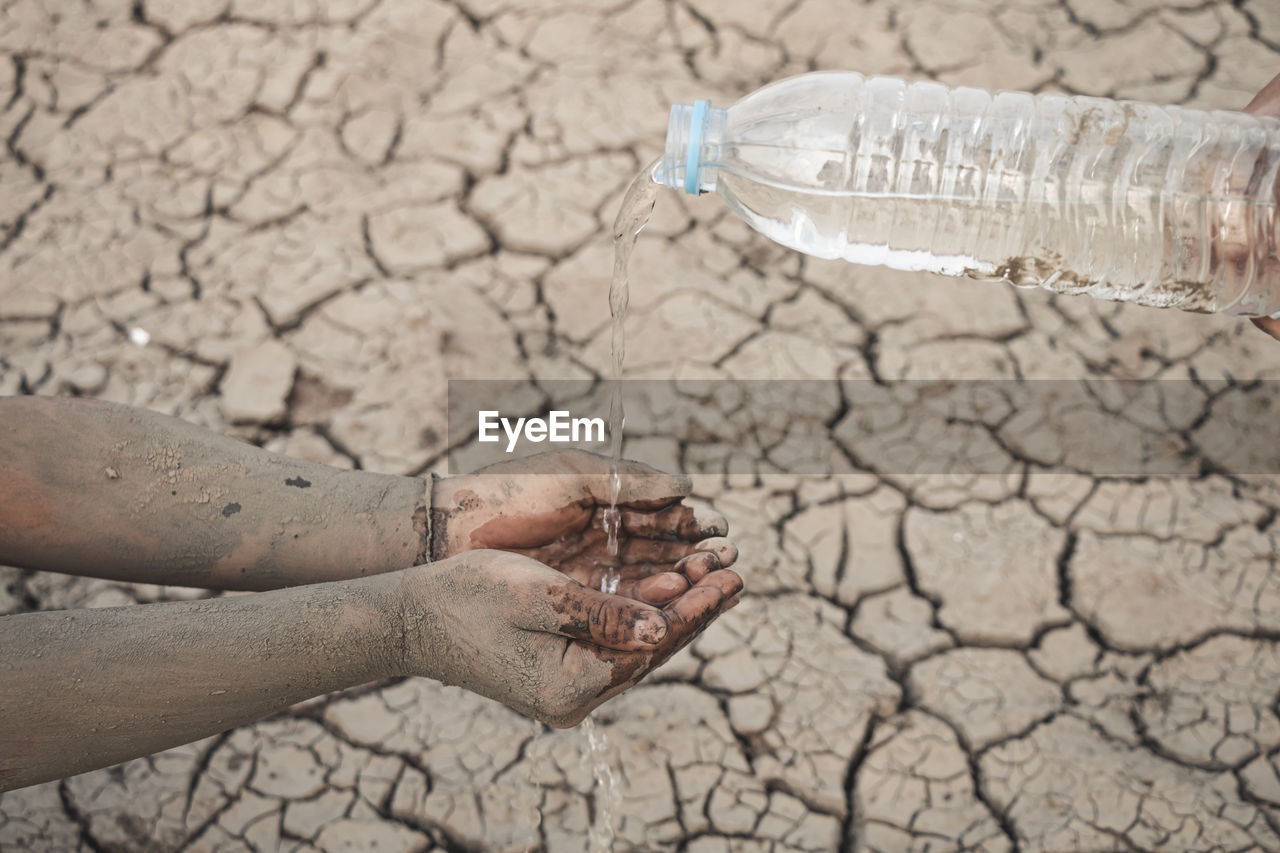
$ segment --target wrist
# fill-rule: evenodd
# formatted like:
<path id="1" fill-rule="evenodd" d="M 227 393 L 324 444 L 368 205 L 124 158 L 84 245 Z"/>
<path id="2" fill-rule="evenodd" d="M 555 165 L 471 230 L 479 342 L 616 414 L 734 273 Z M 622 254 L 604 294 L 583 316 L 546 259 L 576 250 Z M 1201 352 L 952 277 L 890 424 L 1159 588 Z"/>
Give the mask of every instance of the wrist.
<path id="1" fill-rule="evenodd" d="M 446 557 L 445 532 L 445 513 L 440 495 L 441 484 L 446 479 L 432 472 L 425 480 L 424 496 L 425 516 L 425 529 L 423 533 L 423 563 L 438 561 Z"/>
<path id="2" fill-rule="evenodd" d="M 411 568 L 368 577 L 352 582 L 354 616 L 363 626 L 361 634 L 368 667 L 374 679 L 397 677 L 414 674 L 411 662 L 409 628 L 413 621 L 409 613 L 414 607 L 408 594 L 409 583 L 407 576 L 417 570 Z"/>
<path id="3" fill-rule="evenodd" d="M 392 670 L 389 675 L 433 678 L 449 684 L 457 683 L 444 669 L 450 645 L 447 624 L 448 601 L 457 588 L 455 567 L 448 562 L 417 566 L 368 580 L 378 582 L 369 592 L 371 601 L 378 611 L 383 624 L 379 632 L 385 637 L 386 659 L 383 663 Z"/>

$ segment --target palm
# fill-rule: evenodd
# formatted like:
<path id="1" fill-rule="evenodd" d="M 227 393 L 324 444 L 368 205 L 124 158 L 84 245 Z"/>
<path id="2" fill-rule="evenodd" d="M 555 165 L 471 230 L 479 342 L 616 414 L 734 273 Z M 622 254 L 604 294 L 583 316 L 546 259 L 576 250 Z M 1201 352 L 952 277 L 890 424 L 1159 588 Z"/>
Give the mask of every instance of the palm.
<path id="1" fill-rule="evenodd" d="M 507 549 L 530 557 L 558 570 L 585 585 L 599 588 L 600 583 L 612 567 L 624 583 L 637 581 L 656 574 L 674 571 L 677 563 L 694 552 L 698 540 L 640 538 L 625 528 L 618 531 L 616 554 L 610 554 L 605 519 L 609 511 L 607 507 L 592 507 L 590 513 L 584 513 L 584 521 L 568 526 L 553 539 L 542 545 Z"/>
<path id="2" fill-rule="evenodd" d="M 477 473 L 438 481 L 433 489 L 433 559 L 441 559 L 470 550 L 497 549 L 530 557 L 586 585 L 597 589 L 611 567 L 619 572 L 618 593 L 658 604 L 679 595 L 708 572 L 731 565 L 737 552 L 724 536 L 728 530 L 725 520 L 713 512 L 700 515 L 682 502 L 690 489 L 688 479 L 665 474 L 638 463 L 622 462 L 622 486 L 617 508 L 620 515 L 619 548 L 616 557 L 609 553 L 603 517 L 609 510 L 610 460 L 579 452 L 561 452 L 495 465 Z"/>
<path id="3" fill-rule="evenodd" d="M 486 545 L 527 556 L 559 571 L 588 587 L 601 589 L 610 568 L 617 572 L 619 594 L 661 604 L 679 595 L 708 572 L 731 564 L 737 554 L 726 540 L 710 536 L 726 532 L 723 519 L 711 513 L 700 520 L 693 509 L 681 504 L 654 511 L 621 507 L 616 556 L 610 553 L 605 521 L 610 508 L 591 504 L 558 515 L 563 521 L 558 525 L 538 525 L 541 535 L 533 542 L 527 536 L 518 541 L 489 540 Z"/>

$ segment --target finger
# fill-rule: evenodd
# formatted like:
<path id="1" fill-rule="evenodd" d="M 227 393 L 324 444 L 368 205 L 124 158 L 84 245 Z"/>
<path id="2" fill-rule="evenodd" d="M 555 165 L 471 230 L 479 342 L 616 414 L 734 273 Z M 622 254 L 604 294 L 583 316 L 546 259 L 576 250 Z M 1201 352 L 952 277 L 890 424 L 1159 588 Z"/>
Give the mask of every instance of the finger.
<path id="1" fill-rule="evenodd" d="M 616 504 L 632 508 L 653 509 L 664 507 L 678 502 L 691 493 L 693 485 L 687 476 L 668 474 L 645 464 L 629 460 L 620 460 L 618 464 L 619 492 Z M 597 505 L 609 505 L 612 500 L 612 460 L 608 457 L 574 450 L 546 454 L 540 462 L 542 468 L 554 473 L 579 475 L 582 487 Z"/>
<path id="2" fill-rule="evenodd" d="M 1267 317 L 1251 318 L 1255 326 L 1272 337 L 1280 340 L 1280 320 Z"/>
<path id="3" fill-rule="evenodd" d="M 1265 116 L 1280 116 L 1280 75 L 1276 75 L 1244 108 L 1244 112 Z M 1267 317 L 1253 318 L 1254 325 L 1272 337 L 1280 340 L 1280 321 Z"/>
<path id="4" fill-rule="evenodd" d="M 664 572 L 619 585 L 619 594 L 630 597 L 648 604 L 659 606 L 665 605 L 687 591 L 691 585 L 690 580 L 683 575 L 675 572 Z"/>
<path id="5" fill-rule="evenodd" d="M 550 632 L 614 650 L 627 651 L 651 649 L 662 641 L 669 631 L 667 619 L 661 610 L 639 601 L 601 592 L 574 582 L 550 585 L 545 593 L 550 613 L 533 616 L 533 623 L 523 627 Z"/>
<path id="6" fill-rule="evenodd" d="M 705 617 L 711 608 L 739 593 L 743 588 L 743 582 L 740 576 L 729 570 L 720 570 L 708 574 L 684 595 L 663 610 L 670 622 L 684 622 L 697 621 Z"/>
<path id="7" fill-rule="evenodd" d="M 738 554 L 737 548 L 731 540 L 721 537 L 714 537 L 694 543 L 647 539 L 628 539 L 620 543 L 620 556 L 623 563 L 629 565 L 649 563 L 654 564 L 671 565 L 694 553 L 703 552 L 714 553 L 723 568 L 730 566 L 736 561 Z"/>
<path id="8" fill-rule="evenodd" d="M 736 598 L 743 588 L 742 580 L 733 571 L 721 570 L 709 574 L 695 587 L 664 608 L 670 628 L 665 639 L 656 651 L 627 653 L 591 646 L 579 646 L 573 653 L 590 655 L 595 659 L 610 666 L 610 676 L 604 689 L 597 695 L 592 707 L 631 687 L 689 643 L 726 608 L 728 602 Z"/>
<path id="9" fill-rule="evenodd" d="M 722 567 L 727 568 L 733 565 L 736 561 L 739 553 L 735 544 L 727 538 L 718 537 L 703 540 L 694 546 L 694 552 L 708 551 L 715 554 Z"/>
<path id="10" fill-rule="evenodd" d="M 620 489 L 617 501 L 618 505 L 634 509 L 654 508 L 671 505 L 689 496 L 692 491 L 692 482 L 687 476 L 668 474 L 642 463 L 624 460 L 619 465 Z"/>
<path id="11" fill-rule="evenodd" d="M 656 564 L 668 569 L 681 559 L 695 552 L 697 543 L 651 539 L 626 539 L 620 543 L 620 559 L 626 565 Z"/>
<path id="12" fill-rule="evenodd" d="M 670 627 L 662 647 L 661 657 L 664 659 L 680 649 L 699 633 L 719 614 L 724 603 L 742 590 L 744 581 L 735 573 L 728 570 L 719 570 L 708 574 L 691 589 L 663 609 Z"/>
<path id="13" fill-rule="evenodd" d="M 553 475 L 570 479 L 574 499 L 586 504 L 609 505 L 612 500 L 612 460 L 608 457 L 577 450 L 549 452 L 516 460 L 509 460 L 485 467 L 470 477 L 482 476 L 488 479 L 501 479 L 527 475 Z M 620 488 L 617 505 L 641 509 L 658 509 L 678 502 L 691 493 L 692 485 L 688 477 L 666 473 L 645 464 L 628 460 L 620 460 L 618 470 Z M 454 489 L 462 487 L 454 483 Z"/>
<path id="14" fill-rule="evenodd" d="M 1244 112 L 1260 115 L 1280 116 L 1280 75 L 1277 75 L 1254 97 L 1244 109 Z"/>
<path id="15" fill-rule="evenodd" d="M 654 512 L 623 510 L 621 519 L 623 531 L 631 535 L 644 538 L 675 538 L 692 541 L 714 536 L 725 536 L 728 531 L 727 521 L 719 514 L 709 510 L 698 511 L 684 503 Z"/>
<path id="16" fill-rule="evenodd" d="M 689 582 L 695 584 L 712 571 L 720 570 L 722 566 L 716 554 L 712 552 L 702 551 L 688 556 L 682 559 L 675 565 L 674 570 L 685 576 Z"/>

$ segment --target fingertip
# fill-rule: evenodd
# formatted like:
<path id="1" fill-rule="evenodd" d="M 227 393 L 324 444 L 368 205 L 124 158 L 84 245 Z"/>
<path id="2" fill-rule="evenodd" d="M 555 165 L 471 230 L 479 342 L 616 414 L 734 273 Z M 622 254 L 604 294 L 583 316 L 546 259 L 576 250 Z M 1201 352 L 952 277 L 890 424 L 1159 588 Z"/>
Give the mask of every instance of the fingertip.
<path id="1" fill-rule="evenodd" d="M 722 601 L 726 601 L 740 594 L 743 590 L 745 585 L 743 579 L 735 572 L 725 569 L 721 569 L 710 573 L 696 585 L 695 589 L 701 588 L 714 589 Z"/>
<path id="2" fill-rule="evenodd" d="M 1259 115 L 1265 115 L 1280 116 L 1280 75 L 1277 75 L 1253 97 L 1249 103 L 1243 108 L 1243 112 Z"/>
<path id="3" fill-rule="evenodd" d="M 716 537 L 703 540 L 693 547 L 695 552 L 710 552 L 716 555 L 721 567 L 729 567 L 735 563 L 739 554 L 737 547 L 731 540 L 723 537 Z"/>
<path id="4" fill-rule="evenodd" d="M 618 503 L 638 508 L 651 508 L 665 506 L 676 503 L 688 496 L 692 491 L 692 483 L 689 477 L 684 475 L 666 473 L 640 462 L 626 461 L 623 465 L 622 487 Z"/>
<path id="5" fill-rule="evenodd" d="M 723 598 L 723 593 L 717 587 L 697 585 L 669 605 L 666 609 L 671 617 L 686 625 L 692 625 L 705 621 L 707 617 L 715 612 Z"/>
<path id="6" fill-rule="evenodd" d="M 639 615 L 634 625 L 634 633 L 639 642 L 651 646 L 659 644 L 667 635 L 669 627 L 666 617 L 661 611 L 647 611 Z"/>
<path id="7" fill-rule="evenodd" d="M 689 496 L 693 492 L 692 481 L 689 476 L 682 474 L 677 474 L 673 475 L 667 475 L 671 480 L 671 488 L 674 493 L 678 493 L 682 499 Z"/>
<path id="8" fill-rule="evenodd" d="M 719 513 L 712 510 L 703 510 L 694 514 L 697 520 L 699 533 L 702 538 L 723 537 L 727 535 L 729 528 L 727 519 Z"/>
<path id="9" fill-rule="evenodd" d="M 1280 319 L 1274 319 L 1270 317 L 1258 317 L 1252 319 L 1253 324 L 1259 329 L 1273 338 L 1280 340 Z"/>
<path id="10" fill-rule="evenodd" d="M 674 569 L 688 578 L 689 582 L 695 584 L 711 572 L 723 568 L 716 553 L 709 551 L 698 551 L 683 558 L 675 564 Z"/>
<path id="11" fill-rule="evenodd" d="M 725 569 L 717 573 L 720 576 L 716 579 L 721 585 L 721 589 L 724 590 L 726 597 L 733 597 L 738 595 L 744 590 L 745 581 L 738 573 Z"/>

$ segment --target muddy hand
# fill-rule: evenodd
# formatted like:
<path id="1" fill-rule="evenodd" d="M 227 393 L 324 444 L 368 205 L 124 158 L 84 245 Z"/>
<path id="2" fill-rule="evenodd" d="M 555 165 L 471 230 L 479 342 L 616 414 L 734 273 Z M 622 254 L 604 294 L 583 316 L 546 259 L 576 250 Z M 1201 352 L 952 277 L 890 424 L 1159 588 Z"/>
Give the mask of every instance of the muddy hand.
<path id="1" fill-rule="evenodd" d="M 702 574 L 692 587 L 661 608 L 587 587 L 557 571 L 521 555 L 503 551 L 477 550 L 405 571 L 402 590 L 404 635 L 403 674 L 428 676 L 496 700 L 535 719 L 556 727 L 574 726 L 603 701 L 629 688 L 694 638 L 724 610 L 742 587 L 742 579 L 732 571 L 715 568 Z"/>
<path id="2" fill-rule="evenodd" d="M 562 451 L 494 465 L 472 474 L 437 481 L 432 494 L 432 557 L 437 560 L 475 549 L 498 549 L 523 554 L 560 571 L 583 584 L 598 588 L 606 569 L 616 561 L 608 554 L 604 518 L 610 503 L 610 459 L 579 451 Z M 686 477 L 665 474 L 641 463 L 623 461 L 620 467 L 619 594 L 658 605 L 672 600 L 709 573 L 732 565 L 738 552 L 726 538 L 727 522 L 715 512 L 699 513 L 681 502 L 691 491 Z"/>
<path id="3" fill-rule="evenodd" d="M 1257 115 L 1280 117 L 1280 75 L 1278 75 L 1257 94 L 1244 109 L 1245 112 Z M 1280 320 L 1264 317 L 1252 319 L 1255 325 L 1274 338 L 1280 339 Z"/>

